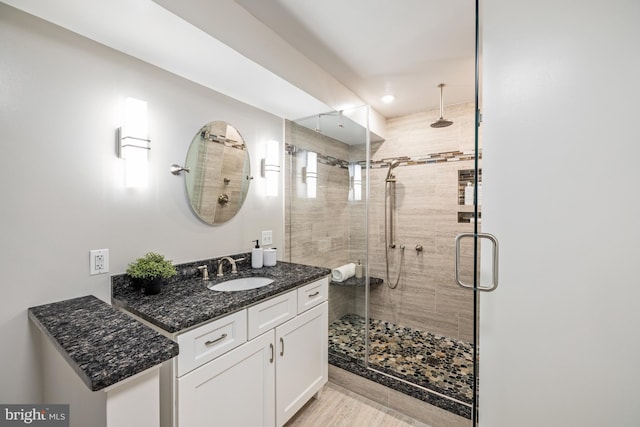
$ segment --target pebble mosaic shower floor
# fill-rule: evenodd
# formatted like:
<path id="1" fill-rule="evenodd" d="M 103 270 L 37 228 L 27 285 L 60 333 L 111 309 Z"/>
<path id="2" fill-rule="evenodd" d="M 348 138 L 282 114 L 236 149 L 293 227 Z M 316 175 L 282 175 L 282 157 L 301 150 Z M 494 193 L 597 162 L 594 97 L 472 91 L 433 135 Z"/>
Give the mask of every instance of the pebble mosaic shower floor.
<path id="1" fill-rule="evenodd" d="M 473 366 L 472 345 L 463 341 L 370 318 L 371 353 L 369 357 L 370 367 L 467 403 L 472 403 Z M 334 355 L 356 361 L 363 361 L 365 352 L 364 331 L 365 319 L 360 315 L 348 314 L 329 325 L 329 352 Z"/>

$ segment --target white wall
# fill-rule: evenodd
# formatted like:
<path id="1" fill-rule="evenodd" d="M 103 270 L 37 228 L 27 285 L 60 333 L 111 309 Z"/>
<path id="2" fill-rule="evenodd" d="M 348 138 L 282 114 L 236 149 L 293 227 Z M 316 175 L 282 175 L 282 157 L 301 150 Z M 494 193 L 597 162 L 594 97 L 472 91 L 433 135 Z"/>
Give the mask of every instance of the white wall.
<path id="1" fill-rule="evenodd" d="M 109 302 L 110 294 L 109 275 L 123 273 L 128 262 L 150 250 L 161 252 L 176 263 L 185 262 L 249 250 L 252 239 L 257 239 L 261 230 L 274 230 L 274 246 L 283 247 L 282 197 L 267 199 L 261 195 L 258 164 L 267 139 L 282 140 L 282 119 L 226 97 L 20 12 L 0 3 L 0 136 L 3 164 L 0 170 L 2 205 L 0 212 L 0 271 L 2 275 L 0 306 L 0 403 L 34 403 L 41 398 L 32 336 L 26 313 L 28 307 L 92 293 Z M 234 125 L 243 136 L 249 148 L 254 179 L 246 202 L 239 215 L 224 225 L 212 227 L 200 222 L 192 213 L 186 200 L 183 178 L 169 174 L 169 164 L 184 162 L 191 139 L 202 125 L 212 120 L 225 120 Z M 120 125 L 121 104 L 128 95 L 148 100 L 151 139 L 149 188 L 141 191 L 126 190 L 122 185 L 121 162 L 115 155 L 115 128 Z M 108 275 L 89 276 L 88 250 L 101 248 L 110 249 L 110 271 Z"/>
<path id="2" fill-rule="evenodd" d="M 486 0 L 482 2 L 484 35 L 483 230 L 497 235 L 501 243 L 500 287 L 494 293 L 481 295 L 480 425 L 485 427 L 570 426 L 637 426 L 640 422 L 640 407 L 637 403 L 640 372 L 640 285 L 638 270 L 640 231 L 638 194 L 640 147 L 640 78 L 640 4 L 637 0 L 593 1 L 540 1 Z"/>

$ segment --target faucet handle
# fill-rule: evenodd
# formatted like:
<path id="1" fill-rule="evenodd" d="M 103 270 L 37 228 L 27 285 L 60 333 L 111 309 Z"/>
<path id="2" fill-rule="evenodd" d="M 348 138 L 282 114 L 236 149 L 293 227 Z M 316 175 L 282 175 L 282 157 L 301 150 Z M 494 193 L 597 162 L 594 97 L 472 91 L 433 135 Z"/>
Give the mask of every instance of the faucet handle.
<path id="1" fill-rule="evenodd" d="M 243 256 L 242 258 L 232 259 L 233 260 L 232 267 L 232 274 L 238 274 L 237 266 L 236 263 L 242 261 L 246 260 L 245 259 Z"/>
<path id="2" fill-rule="evenodd" d="M 208 266 L 206 265 L 202 265 L 197 267 L 198 269 L 199 270 L 203 272 L 203 281 L 207 281 L 209 280 L 208 271 Z"/>

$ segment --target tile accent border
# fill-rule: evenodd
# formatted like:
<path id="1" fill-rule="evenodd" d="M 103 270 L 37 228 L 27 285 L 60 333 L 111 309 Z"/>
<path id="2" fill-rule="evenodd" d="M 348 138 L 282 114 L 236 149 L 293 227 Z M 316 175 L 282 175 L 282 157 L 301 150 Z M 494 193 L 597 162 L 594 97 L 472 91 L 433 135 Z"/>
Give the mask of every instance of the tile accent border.
<path id="1" fill-rule="evenodd" d="M 446 151 L 448 152 L 431 153 L 414 157 L 404 156 L 393 157 L 370 161 L 370 169 L 379 169 L 388 168 L 390 163 L 395 160 L 399 162 L 399 166 L 409 166 L 431 164 L 470 160 L 475 159 L 475 151 L 464 152 L 460 151 Z M 336 166 L 344 169 L 348 168 L 350 164 L 358 164 L 362 167 L 366 167 L 366 161 L 349 162 L 349 161 L 318 153 L 317 154 L 317 159 L 319 163 L 331 166 Z M 285 142 L 285 155 L 293 155 L 299 150 L 310 151 Z M 478 158 L 482 159 L 482 152 L 480 149 L 478 153 Z"/>
<path id="2" fill-rule="evenodd" d="M 469 160 L 473 160 L 475 157 L 475 151 L 469 151 L 463 152 L 461 151 L 449 151 L 445 152 L 433 153 L 412 157 L 406 156 L 393 157 L 370 161 L 371 169 L 387 168 L 391 162 L 395 160 L 401 163 L 397 166 L 407 166 L 442 163 Z M 478 153 L 478 158 L 482 159 L 482 152 L 480 149 Z"/>
<path id="3" fill-rule="evenodd" d="M 316 153 L 318 163 L 327 165 L 332 166 L 336 166 L 347 170 L 350 164 L 358 163 L 362 166 L 364 166 L 366 162 L 362 161 L 356 162 L 350 162 L 330 156 L 319 153 Z M 285 155 L 293 155 L 299 151 L 297 150 L 306 151 L 312 151 L 314 150 L 303 149 L 289 143 L 285 143 Z"/>
<path id="4" fill-rule="evenodd" d="M 220 144 L 227 147 L 237 149 L 242 151 L 246 151 L 246 144 L 242 141 L 238 141 L 231 139 L 227 138 L 224 136 L 211 133 L 207 130 L 201 130 L 200 135 L 201 139 L 211 142 Z"/>

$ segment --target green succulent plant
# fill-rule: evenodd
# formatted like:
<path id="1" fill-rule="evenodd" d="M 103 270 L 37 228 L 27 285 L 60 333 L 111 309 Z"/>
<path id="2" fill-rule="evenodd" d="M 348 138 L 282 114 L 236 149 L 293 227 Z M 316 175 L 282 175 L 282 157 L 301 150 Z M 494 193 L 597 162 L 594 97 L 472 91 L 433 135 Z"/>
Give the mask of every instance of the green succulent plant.
<path id="1" fill-rule="evenodd" d="M 139 279 L 152 279 L 160 277 L 164 279 L 167 279 L 176 275 L 177 273 L 175 267 L 172 265 L 171 260 L 166 260 L 164 256 L 153 252 L 149 252 L 142 257 L 137 259 L 128 265 L 126 272 L 129 276 Z"/>

